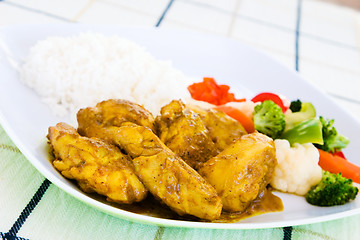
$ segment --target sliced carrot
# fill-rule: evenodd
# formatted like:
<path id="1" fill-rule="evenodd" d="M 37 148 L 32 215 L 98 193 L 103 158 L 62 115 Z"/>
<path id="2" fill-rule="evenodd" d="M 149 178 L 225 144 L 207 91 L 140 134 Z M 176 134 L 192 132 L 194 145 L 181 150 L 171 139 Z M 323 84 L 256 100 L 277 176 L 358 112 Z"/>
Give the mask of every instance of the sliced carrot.
<path id="1" fill-rule="evenodd" d="M 219 106 L 215 107 L 215 109 L 223 112 L 236 120 L 241 123 L 241 124 L 249 134 L 255 131 L 254 123 L 253 123 L 252 119 L 238 109 L 230 106 L 220 105 L 222 106 Z"/>
<path id="2" fill-rule="evenodd" d="M 318 149 L 320 155 L 319 160 L 319 166 L 324 170 L 328 171 L 332 173 L 342 173 L 342 176 L 351 179 L 355 182 L 360 184 L 360 167 L 350 162 L 344 158 L 337 155 L 334 155 L 328 152 Z"/>

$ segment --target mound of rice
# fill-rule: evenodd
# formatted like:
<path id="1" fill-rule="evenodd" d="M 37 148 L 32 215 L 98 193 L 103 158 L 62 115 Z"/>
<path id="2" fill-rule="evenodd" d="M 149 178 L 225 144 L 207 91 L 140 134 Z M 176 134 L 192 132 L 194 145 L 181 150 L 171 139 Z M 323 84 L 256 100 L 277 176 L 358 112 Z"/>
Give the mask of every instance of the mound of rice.
<path id="1" fill-rule="evenodd" d="M 126 39 L 114 36 L 108 37 L 100 34 L 84 33 L 70 37 L 53 37 L 40 41 L 32 47 L 20 71 L 20 78 L 22 82 L 37 92 L 45 103 L 49 105 L 55 115 L 62 116 L 69 114 L 73 114 L 83 107 L 94 106 L 97 102 L 113 98 L 126 99 L 143 105 L 155 115 L 159 113 L 161 107 L 173 99 L 185 99 L 190 97 L 186 87 L 193 82 L 181 72 L 172 67 L 170 62 L 157 60 L 142 47 Z"/>

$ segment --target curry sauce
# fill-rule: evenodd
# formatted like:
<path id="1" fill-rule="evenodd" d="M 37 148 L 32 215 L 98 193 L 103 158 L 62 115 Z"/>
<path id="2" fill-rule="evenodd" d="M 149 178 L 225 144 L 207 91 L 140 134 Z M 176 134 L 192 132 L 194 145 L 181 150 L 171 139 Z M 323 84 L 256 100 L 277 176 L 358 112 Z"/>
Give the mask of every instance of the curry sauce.
<path id="1" fill-rule="evenodd" d="M 103 197 L 97 194 L 90 194 L 89 196 L 97 200 L 117 208 L 134 213 L 159 218 L 172 220 L 191 221 L 210 222 L 189 215 L 183 216 L 178 215 L 168 207 L 158 201 L 151 195 L 141 202 L 130 204 L 118 204 L 106 201 Z M 272 193 L 272 189 L 268 188 L 260 194 L 259 198 L 253 201 L 251 205 L 243 212 L 237 212 L 231 213 L 223 211 L 219 219 L 211 221 L 213 223 L 235 223 L 247 218 L 259 215 L 266 213 L 275 212 L 279 212 L 283 210 L 283 204 L 281 199 Z"/>

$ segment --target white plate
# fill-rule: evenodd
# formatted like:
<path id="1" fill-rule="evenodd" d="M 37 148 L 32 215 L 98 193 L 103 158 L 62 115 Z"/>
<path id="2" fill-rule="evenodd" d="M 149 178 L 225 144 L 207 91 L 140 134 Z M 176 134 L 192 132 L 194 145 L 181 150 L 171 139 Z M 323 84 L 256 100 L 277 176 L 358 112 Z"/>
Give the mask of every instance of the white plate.
<path id="1" fill-rule="evenodd" d="M 53 115 L 48 107 L 42 103 L 37 95 L 19 82 L 17 71 L 13 68 L 9 60 L 13 59 L 18 62 L 28 54 L 29 48 L 39 40 L 44 39 L 48 36 L 67 36 L 89 31 L 102 33 L 106 35 L 116 35 L 130 39 L 144 46 L 158 59 L 171 60 L 174 66 L 190 76 L 213 76 L 219 82 L 231 85 L 232 88 L 247 93 L 248 97 L 258 92 L 269 91 L 285 95 L 291 99 L 299 98 L 305 101 L 310 101 L 314 104 L 320 115 L 336 119 L 336 125 L 339 131 L 350 138 L 351 142 L 345 152 L 348 158 L 355 163 L 360 164 L 360 153 L 357 148 L 360 144 L 360 124 L 318 89 L 302 79 L 295 71 L 289 70 L 267 56 L 247 46 L 225 38 L 184 31 L 176 31 L 147 28 L 124 28 L 113 26 L 70 24 L 60 25 L 23 25 L 4 27 L 0 28 L 0 116 L 1 124 L 13 141 L 33 165 L 47 178 L 56 185 L 74 197 L 92 206 L 115 216 L 133 221 L 168 226 L 201 228 L 246 229 L 277 227 L 306 224 L 330 220 L 360 213 L 360 196 L 356 201 L 342 206 L 326 208 L 310 206 L 302 197 L 278 193 L 283 201 L 285 210 L 281 212 L 264 214 L 246 219 L 237 223 L 228 224 L 220 223 L 208 223 L 170 220 L 146 216 L 125 211 L 100 202 L 84 194 L 74 185 L 60 175 L 50 164 L 45 146 L 48 127 L 60 121 L 68 121 L 68 117 L 60 118 Z"/>

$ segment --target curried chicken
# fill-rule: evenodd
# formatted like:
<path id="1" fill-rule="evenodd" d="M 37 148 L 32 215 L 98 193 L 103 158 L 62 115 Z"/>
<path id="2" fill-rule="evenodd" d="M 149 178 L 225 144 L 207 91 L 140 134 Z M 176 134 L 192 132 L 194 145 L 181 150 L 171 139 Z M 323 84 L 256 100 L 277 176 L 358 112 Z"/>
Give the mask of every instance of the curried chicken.
<path id="1" fill-rule="evenodd" d="M 139 125 L 148 127 L 152 130 L 154 130 L 154 118 L 150 112 L 140 105 L 137 104 L 130 101 L 118 99 L 112 99 L 104 101 L 97 104 L 96 107 L 90 107 L 83 109 L 79 110 L 77 114 L 78 125 L 78 130 L 81 135 L 86 135 L 97 136 L 103 139 L 107 136 L 99 136 L 100 133 L 90 133 L 93 131 L 97 129 L 97 128 L 90 127 L 94 125 L 99 127 L 116 126 L 120 126 L 124 122 L 131 122 L 135 123 Z"/>
<path id="2" fill-rule="evenodd" d="M 168 147 L 188 164 L 195 169 L 198 169 L 201 164 L 219 153 L 214 143 L 211 138 L 208 130 L 205 126 L 201 118 L 198 114 L 187 108 L 185 106 L 180 100 L 174 100 L 161 109 L 161 114 L 154 120 L 157 127 L 159 137 L 165 144 Z"/>
<path id="3" fill-rule="evenodd" d="M 265 135 L 257 132 L 243 136 L 228 148 L 223 151 L 218 155 L 212 158 L 202 165 L 199 172 L 209 183 L 213 185 L 221 198 L 223 203 L 223 210 L 230 212 L 242 212 L 264 191 L 273 173 L 275 165 L 277 164 L 275 148 L 273 140 Z"/>
<path id="4" fill-rule="evenodd" d="M 88 193 L 95 192 L 100 194 L 106 196 L 108 201 L 128 204 L 143 200 L 147 194 L 147 190 L 134 172 L 134 167 L 129 156 L 123 154 L 117 147 L 103 142 L 97 139 L 92 139 L 85 137 L 81 137 L 74 128 L 64 123 L 59 123 L 55 126 L 49 128 L 48 138 L 56 159 L 53 162 L 54 167 L 63 175 L 67 178 L 76 180 L 83 191 Z"/>
<path id="5" fill-rule="evenodd" d="M 228 116 L 223 112 L 217 110 L 211 109 L 206 110 L 194 105 L 187 105 L 187 107 L 198 114 L 201 118 L 204 124 L 207 129 L 212 140 L 215 144 L 216 148 L 221 151 L 228 147 L 232 144 L 243 135 L 247 134 L 247 133 L 243 126 L 239 122 L 232 118 Z"/>
<path id="6" fill-rule="evenodd" d="M 96 107 L 81 109 L 77 114 L 80 136 L 75 129 L 64 123 L 59 123 L 54 127 L 50 127 L 48 137 L 56 158 L 52 163 L 65 177 L 76 180 L 84 192 L 95 192 L 105 195 L 110 202 L 127 203 L 139 201 L 145 198 L 147 191 L 179 215 L 191 215 L 206 220 L 216 220 L 220 218 L 222 210 L 229 212 L 246 212 L 249 206 L 260 199 L 266 189 L 277 162 L 273 140 L 260 133 L 247 134 L 241 124 L 217 110 L 205 110 L 195 106 L 186 106 L 180 101 L 174 100 L 161 109 L 161 114 L 155 120 L 150 113 L 140 105 L 124 100 L 108 100 L 97 104 Z"/>
<path id="7" fill-rule="evenodd" d="M 214 188 L 209 184 L 193 169 L 189 166 L 180 158 L 175 155 L 149 128 L 131 123 L 123 123 L 121 127 L 111 127 L 97 128 L 96 131 L 91 131 L 103 136 L 107 134 L 107 139 L 109 139 L 132 157 L 132 161 L 135 167 L 135 172 L 150 192 L 173 210 L 180 215 L 192 215 L 202 219 L 213 220 L 220 216 L 222 209 L 222 203 Z"/>

